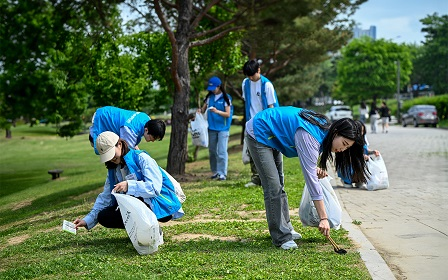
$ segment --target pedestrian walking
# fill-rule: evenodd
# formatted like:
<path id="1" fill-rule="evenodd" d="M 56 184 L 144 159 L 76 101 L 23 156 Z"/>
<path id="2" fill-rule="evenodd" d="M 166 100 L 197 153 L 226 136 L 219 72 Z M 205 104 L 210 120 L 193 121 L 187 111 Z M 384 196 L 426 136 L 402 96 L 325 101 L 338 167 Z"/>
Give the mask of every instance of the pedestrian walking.
<path id="1" fill-rule="evenodd" d="M 383 100 L 382 105 L 379 109 L 379 113 L 381 118 L 382 128 L 382 133 L 388 133 L 389 124 L 390 118 L 390 110 L 387 105 L 385 101 L 384 102 Z"/>
<path id="2" fill-rule="evenodd" d="M 372 102 L 371 107 L 369 113 L 370 122 L 371 128 L 371 133 L 375 134 L 377 131 L 377 123 L 379 116 L 377 107 L 375 102 Z"/>
<path id="3" fill-rule="evenodd" d="M 359 109 L 359 116 L 360 114 L 359 120 L 363 123 L 365 123 L 367 118 L 369 115 L 369 109 L 365 102 L 363 100 L 360 104 Z"/>

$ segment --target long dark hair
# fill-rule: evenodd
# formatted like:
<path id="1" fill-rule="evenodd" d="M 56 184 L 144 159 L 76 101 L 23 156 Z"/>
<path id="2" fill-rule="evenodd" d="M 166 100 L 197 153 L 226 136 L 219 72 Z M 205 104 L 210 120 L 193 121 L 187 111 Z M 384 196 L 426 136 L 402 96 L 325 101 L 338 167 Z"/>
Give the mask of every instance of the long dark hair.
<path id="1" fill-rule="evenodd" d="M 220 85 L 218 86 L 223 94 L 223 97 L 225 101 L 228 105 L 229 107 L 230 105 L 230 101 L 227 95 L 227 94 L 222 86 L 223 85 Z M 213 91 L 209 91 L 206 97 L 205 97 L 203 102 L 205 103 L 208 98 L 215 93 L 211 92 Z"/>
<path id="2" fill-rule="evenodd" d="M 116 145 L 114 146 L 119 146 L 117 145 L 121 142 L 122 145 L 121 152 L 120 162 L 121 168 L 125 168 L 124 167 L 126 164 L 124 157 L 129 151 L 129 146 L 125 139 L 119 138 Z M 119 165 L 111 161 L 104 162 L 107 169 L 114 169 Z"/>
<path id="3" fill-rule="evenodd" d="M 344 177 L 351 178 L 356 182 L 367 182 L 368 174 L 363 155 L 364 137 L 362 136 L 361 127 L 357 122 L 349 118 L 345 118 L 335 121 L 331 125 L 327 117 L 321 114 L 308 110 L 303 110 L 300 114 L 301 117 L 325 130 L 328 130 L 328 134 L 324 139 L 321 146 L 321 153 L 318 165 L 322 169 L 327 170 L 327 160 L 335 161 L 336 170 L 340 172 Z M 338 135 L 354 141 L 354 144 L 349 148 L 342 152 L 335 153 L 335 159 L 333 159 L 332 150 L 333 139 Z"/>

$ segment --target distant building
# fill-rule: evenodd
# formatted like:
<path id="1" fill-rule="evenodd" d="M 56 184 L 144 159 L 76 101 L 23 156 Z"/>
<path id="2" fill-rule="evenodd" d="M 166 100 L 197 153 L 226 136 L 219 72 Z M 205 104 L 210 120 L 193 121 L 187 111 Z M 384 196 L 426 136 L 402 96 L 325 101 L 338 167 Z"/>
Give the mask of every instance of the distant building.
<path id="1" fill-rule="evenodd" d="M 373 39 L 374 40 L 376 40 L 376 26 L 370 26 L 370 28 L 368 29 L 362 29 L 358 27 L 354 27 L 353 32 L 353 38 L 359 38 L 363 36 L 367 36 Z"/>

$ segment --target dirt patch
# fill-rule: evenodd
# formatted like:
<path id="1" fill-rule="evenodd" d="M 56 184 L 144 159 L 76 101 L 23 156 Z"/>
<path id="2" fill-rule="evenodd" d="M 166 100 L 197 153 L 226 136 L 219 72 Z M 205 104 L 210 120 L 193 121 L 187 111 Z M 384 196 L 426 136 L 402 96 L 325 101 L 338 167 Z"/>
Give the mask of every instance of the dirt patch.
<path id="1" fill-rule="evenodd" d="M 228 237 L 216 236 L 204 234 L 179 234 L 181 235 L 172 236 L 171 238 L 176 241 L 186 241 L 200 239 L 216 240 L 225 241 L 236 242 L 245 241 L 241 239 L 234 237 Z"/>
<path id="2" fill-rule="evenodd" d="M 16 245 L 21 243 L 28 239 L 30 236 L 27 234 L 24 235 L 13 237 L 8 240 L 8 244 L 11 245 Z"/>
<path id="3" fill-rule="evenodd" d="M 209 179 L 209 174 L 210 172 L 199 173 L 191 174 L 193 173 L 188 173 L 181 175 L 176 175 L 175 178 L 178 182 L 199 182 Z"/>
<path id="4" fill-rule="evenodd" d="M 15 211 L 24 207 L 31 205 L 33 200 L 29 199 L 30 200 L 25 200 L 15 204 L 11 210 L 14 211 Z"/>

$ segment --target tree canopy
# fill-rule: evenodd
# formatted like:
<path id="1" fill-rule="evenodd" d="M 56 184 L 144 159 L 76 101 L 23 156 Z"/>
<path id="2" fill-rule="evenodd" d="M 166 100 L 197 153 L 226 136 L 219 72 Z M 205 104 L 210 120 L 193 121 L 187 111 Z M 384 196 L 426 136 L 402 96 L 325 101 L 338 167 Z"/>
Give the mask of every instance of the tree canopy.
<path id="1" fill-rule="evenodd" d="M 320 67 L 316 66 L 329 58 L 329 54 L 336 52 L 347 43 L 352 36 L 351 27 L 352 22 L 349 18 L 364 1 L 330 1 L 324 4 L 320 1 L 287 0 L 278 2 L 279 4 L 264 10 L 258 11 L 252 26 L 247 30 L 243 39 L 242 52 L 250 59 L 257 59 L 262 62 L 261 67 L 262 74 L 268 77 L 275 85 L 281 104 L 291 104 L 298 99 L 305 100 L 314 95 L 322 82 L 322 76 L 317 72 Z M 240 90 L 241 75 L 239 76 L 235 86 Z"/>
<path id="2" fill-rule="evenodd" d="M 341 100 L 349 104 L 359 103 L 362 100 L 381 98 L 391 98 L 397 91 L 397 67 L 399 67 L 400 81 L 400 85 L 405 85 L 409 82 L 409 78 L 412 70 L 411 55 L 408 47 L 402 43 L 401 45 L 381 39 L 379 40 L 374 40 L 368 37 L 363 37 L 359 39 L 355 39 L 342 49 L 341 54 L 341 58 L 337 64 L 337 79 L 335 93 L 333 97 Z"/>
<path id="3" fill-rule="evenodd" d="M 442 15 L 440 16 L 436 13 L 420 20 L 424 26 L 421 31 L 426 33 L 425 37 L 426 39 L 421 48 L 419 48 L 417 56 L 414 62 L 415 73 L 414 76 L 416 80 L 412 82 L 419 84 L 424 83 L 432 86 L 433 89 L 436 94 L 441 94 L 448 93 L 448 15 Z"/>
<path id="4" fill-rule="evenodd" d="M 87 109 L 90 92 L 85 80 L 92 66 L 92 47 L 94 43 L 102 40 L 104 36 L 116 23 L 119 13 L 115 6 L 102 5 L 107 2 L 75 1 L 49 1 L 28 0 L 24 1 L 0 1 L 0 71 L 1 115 L 13 120 L 23 118 L 28 121 L 35 119 L 46 119 L 54 123 L 59 123 L 63 120 L 69 120 L 73 129 L 66 130 L 61 136 L 73 136 L 80 126 L 83 112 Z"/>
<path id="5" fill-rule="evenodd" d="M 148 109 L 150 114 L 163 110 L 172 109 L 172 134 L 168 158 L 168 171 L 173 174 L 183 174 L 187 155 L 188 115 L 191 105 L 200 105 L 200 94 L 207 79 L 212 75 L 218 75 L 240 98 L 241 69 L 244 62 L 249 58 L 261 59 L 263 72 L 275 83 L 275 79 L 289 92 L 279 97 L 289 100 L 309 96 L 322 80 L 321 71 L 311 64 L 325 60 L 328 53 L 338 50 L 350 37 L 350 22 L 348 18 L 364 0 L 340 0 L 323 2 L 319 0 L 232 1 L 214 0 L 180 0 L 176 1 L 156 0 L 149 1 L 133 0 L 77 1 L 61 0 L 24 0 L 19 2 L 1 1 L 0 46 L 0 115 L 6 119 L 45 119 L 54 123 L 68 122 L 67 126 L 59 130 L 60 136 L 73 136 L 79 131 L 81 122 L 89 120 L 86 114 L 87 108 L 111 105 L 133 110 Z M 126 33 L 120 18 L 119 3 L 138 15 L 126 24 Z"/>

